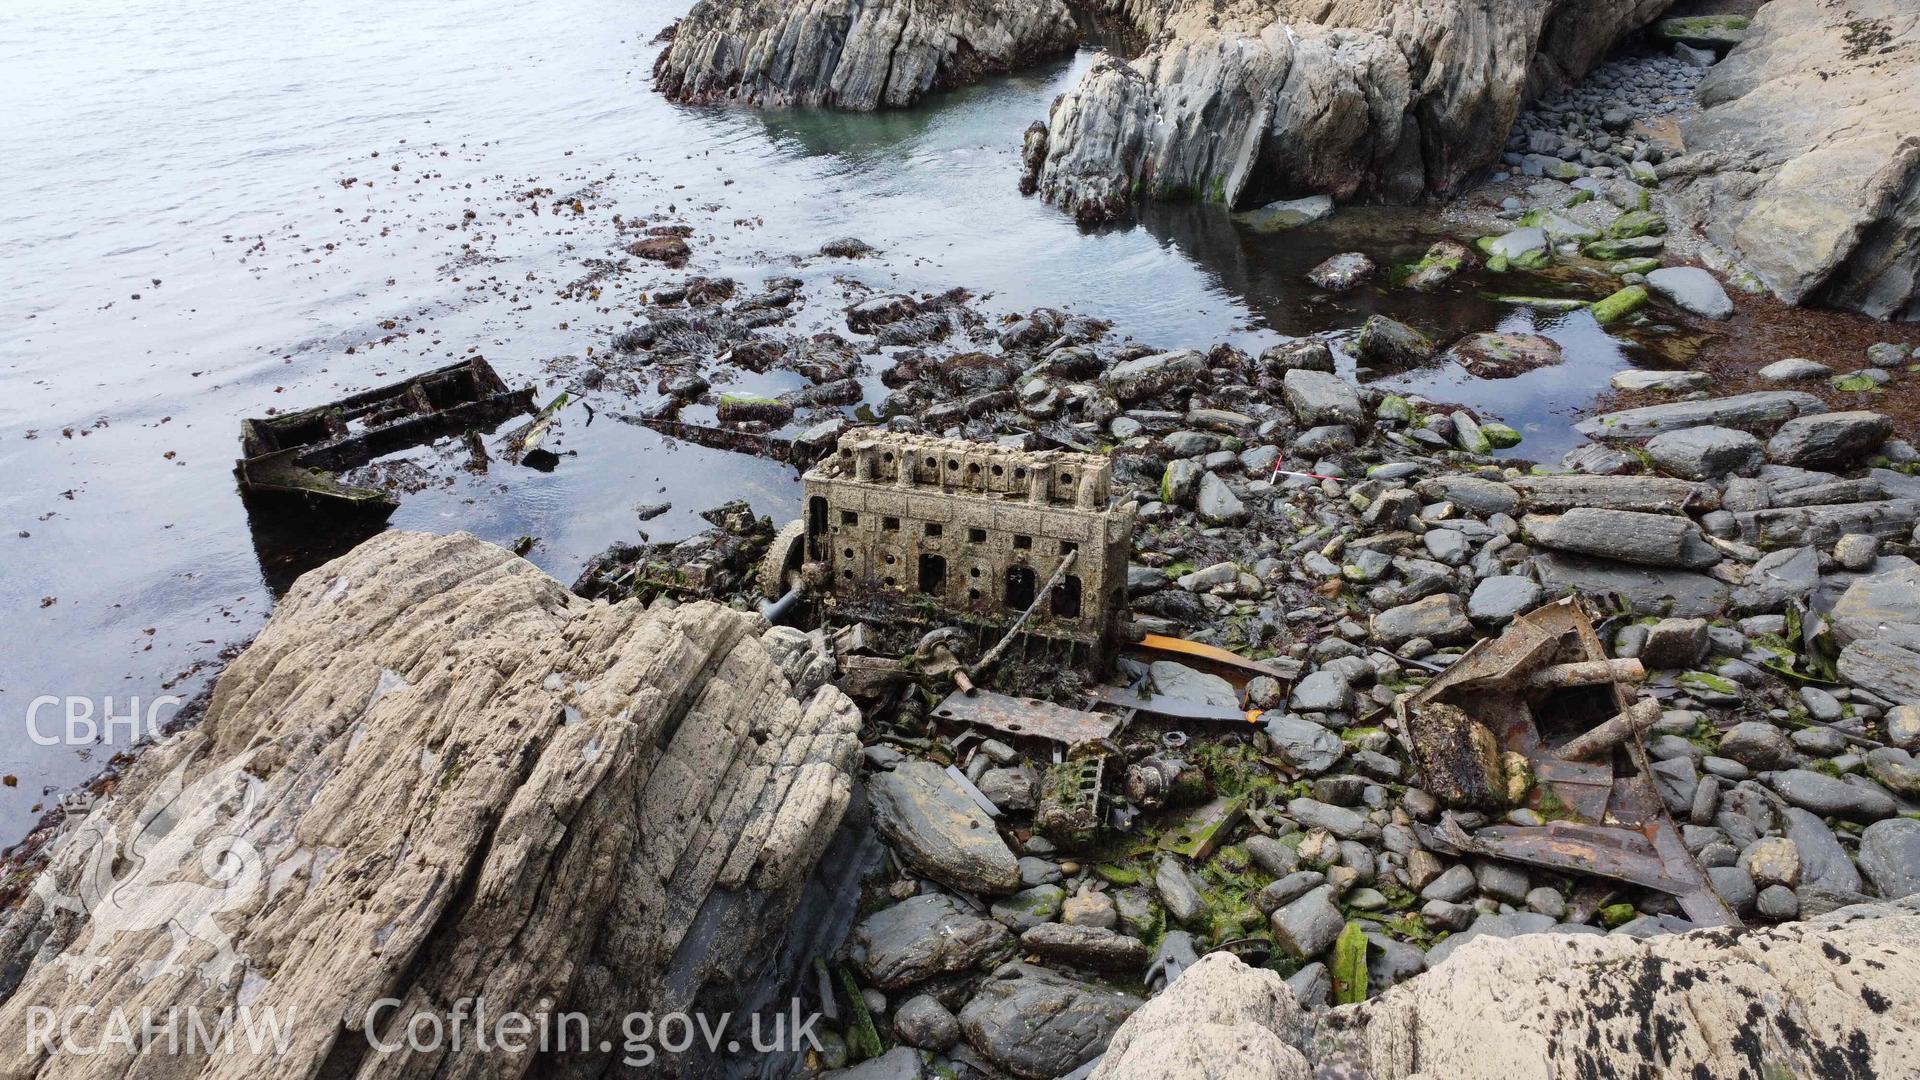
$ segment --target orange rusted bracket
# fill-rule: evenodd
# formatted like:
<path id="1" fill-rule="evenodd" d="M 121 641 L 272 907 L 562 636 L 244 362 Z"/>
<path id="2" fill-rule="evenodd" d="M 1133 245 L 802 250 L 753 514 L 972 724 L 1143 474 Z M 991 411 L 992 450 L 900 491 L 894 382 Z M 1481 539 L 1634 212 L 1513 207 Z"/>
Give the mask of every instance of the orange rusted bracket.
<path id="1" fill-rule="evenodd" d="M 1298 666 L 1290 661 L 1287 666 L 1247 659 L 1220 647 L 1159 634 L 1147 633 L 1126 650 L 1135 656 L 1161 654 L 1160 658 L 1174 657 L 1198 663 L 1201 667 L 1217 669 L 1211 673 L 1220 675 L 1236 685 L 1242 685 L 1252 677 L 1265 676 L 1289 684 L 1299 677 Z"/>

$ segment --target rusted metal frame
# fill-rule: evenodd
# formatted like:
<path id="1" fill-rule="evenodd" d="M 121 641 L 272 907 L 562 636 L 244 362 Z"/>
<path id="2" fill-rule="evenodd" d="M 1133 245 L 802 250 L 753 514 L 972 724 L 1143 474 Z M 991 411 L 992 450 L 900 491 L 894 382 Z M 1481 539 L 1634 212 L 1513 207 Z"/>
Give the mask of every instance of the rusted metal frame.
<path id="1" fill-rule="evenodd" d="M 960 669 L 963 676 L 976 677 L 992 668 L 1016 638 L 1042 603 L 1046 602 L 1076 561 L 1079 552 L 1077 548 L 1063 555 L 1054 570 L 1026 608 L 1007 629 L 999 641 L 991 648 L 970 669 Z"/>
<path id="2" fill-rule="evenodd" d="M 1528 690 L 1552 690 L 1623 682 L 1638 683 L 1644 681 L 1646 672 L 1638 659 L 1601 659 L 1554 665 L 1532 672 L 1524 681 Z"/>
<path id="3" fill-rule="evenodd" d="M 1622 743 L 1633 767 L 1634 775 L 1616 780 L 1616 794 L 1647 806 L 1648 812 L 1641 818 L 1640 831 L 1653 846 L 1667 874 L 1682 887 L 1668 890 L 1678 897 L 1689 918 L 1697 924 L 1710 926 L 1743 925 L 1738 917 L 1711 888 L 1701 867 L 1686 848 L 1663 799 L 1653 790 L 1651 764 L 1641 739 L 1632 736 Z M 1588 619 L 1576 619 L 1574 630 L 1586 655 L 1605 657 L 1605 648 Z M 1617 681 L 1611 688 L 1617 712 L 1624 713 L 1634 707 L 1635 701 Z"/>
<path id="4" fill-rule="evenodd" d="M 1417 825 L 1416 832 L 1425 847 L 1455 855 L 1478 855 L 1571 873 L 1599 875 L 1681 896 L 1693 891 L 1692 883 L 1673 875 L 1654 844 L 1638 831 L 1614 827 L 1555 822 L 1545 826 L 1488 826 L 1469 834 L 1455 825 L 1451 833 L 1444 829 L 1454 821 L 1449 816 L 1440 829 Z"/>
<path id="5" fill-rule="evenodd" d="M 1585 613 L 1572 597 L 1529 612 L 1499 637 L 1479 642 L 1447 671 L 1420 690 L 1398 713 L 1410 751 L 1419 737 L 1417 708 L 1445 697 L 1477 716 L 1507 749 L 1526 755 L 1536 776 L 1584 820 L 1616 820 L 1617 826 L 1556 823 L 1543 827 L 1492 826 L 1470 836 L 1449 817 L 1446 834 L 1419 826 L 1422 840 L 1439 850 L 1481 854 L 1565 871 L 1617 878 L 1675 894 L 1691 920 L 1704 925 L 1739 925 L 1737 917 L 1710 888 L 1649 779 L 1651 768 L 1639 736 L 1647 711 L 1620 683 L 1644 676 L 1637 661 L 1611 661 Z M 1567 748 L 1582 754 L 1604 743 L 1626 750 L 1635 773 L 1600 787 L 1601 768 L 1546 755 L 1533 712 L 1515 682 L 1536 690 L 1591 685 L 1609 686 L 1617 715 L 1588 733 L 1590 746 L 1577 739 Z M 1599 660 L 1540 667 L 1569 644 L 1572 652 Z M 1615 723 L 1627 730 L 1599 730 Z"/>
<path id="6" fill-rule="evenodd" d="M 391 513 L 398 501 L 385 491 L 344 484 L 333 474 L 365 465 L 378 458 L 461 431 L 494 425 L 513 415 L 532 410 L 533 388 L 512 392 L 484 360 L 478 357 L 326 404 L 274 417 L 246 419 L 242 423 L 242 458 L 234 467 L 244 495 L 289 497 L 331 509 Z"/>

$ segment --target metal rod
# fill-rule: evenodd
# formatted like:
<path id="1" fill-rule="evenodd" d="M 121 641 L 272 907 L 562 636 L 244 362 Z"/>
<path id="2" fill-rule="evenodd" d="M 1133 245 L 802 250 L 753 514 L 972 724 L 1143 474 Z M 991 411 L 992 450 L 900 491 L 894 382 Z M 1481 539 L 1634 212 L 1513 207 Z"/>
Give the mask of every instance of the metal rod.
<path id="1" fill-rule="evenodd" d="M 1009 628 L 999 642 L 991 649 L 966 673 L 975 676 L 991 667 L 1020 632 L 1022 628 L 1038 607 L 1050 594 L 1076 560 L 1078 548 L 1066 553 L 1043 587 L 1036 594 L 1033 600 Z"/>

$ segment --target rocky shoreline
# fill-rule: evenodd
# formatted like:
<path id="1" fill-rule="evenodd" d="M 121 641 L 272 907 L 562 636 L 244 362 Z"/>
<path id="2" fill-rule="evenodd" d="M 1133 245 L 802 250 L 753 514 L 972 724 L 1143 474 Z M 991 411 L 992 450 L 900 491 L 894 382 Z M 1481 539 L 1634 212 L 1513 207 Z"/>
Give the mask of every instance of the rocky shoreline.
<path id="1" fill-rule="evenodd" d="M 857 1075 L 1061 1076 L 1100 1054 L 1155 991 L 1211 949 L 1265 962 L 1302 1010 L 1334 1009 L 1431 984 L 1421 976 L 1477 941 L 1550 935 L 1663 940 L 1694 928 L 1670 892 L 1437 847 L 1426 830 L 1547 824 L 1551 803 L 1461 810 L 1424 788 L 1397 705 L 1522 614 L 1564 594 L 1595 604 L 1608 653 L 1644 665 L 1656 717 L 1644 736 L 1650 779 L 1690 858 L 1734 919 L 1783 924 L 1919 890 L 1920 574 L 1910 557 L 1920 516 L 1920 457 L 1879 413 L 1835 410 L 1800 390 L 1678 400 L 1597 416 L 1581 427 L 1594 440 L 1558 466 L 1523 470 L 1486 455 L 1516 434 L 1469 412 L 1357 385 L 1337 374 L 1336 349 L 1379 361 L 1423 348 L 1418 332 L 1378 319 L 1359 334 L 1282 344 L 1258 356 L 1106 342 L 1101 324 L 1043 308 L 995 327 L 965 297 L 874 293 L 845 307 L 845 335 L 778 336 L 802 297 L 777 280 L 756 291 L 681 271 L 682 284 L 652 290 L 650 316 L 610 344 L 629 372 L 579 384 L 603 396 L 644 375 L 666 395 L 632 422 L 666 423 L 723 375 L 712 363 L 803 365 L 817 388 L 787 400 L 720 396 L 720 432 L 761 453 L 884 347 L 888 429 L 1030 446 L 1099 449 L 1136 524 L 1125 590 L 1132 627 L 1229 650 L 1268 673 L 1235 684 L 1175 659 L 1120 670 L 1185 707 L 1263 710 L 1257 726 L 1136 719 L 1111 750 L 1132 827 L 1096 837 L 1050 827 L 1043 807 L 1063 768 L 1023 739 L 978 738 L 929 714 L 923 700 L 834 690 L 858 666 L 841 635 L 779 628 L 711 604 L 677 606 L 644 576 L 648 548 L 620 555 L 583 579 L 578 600 L 498 548 L 394 533 L 303 579 L 261 638 L 222 678 L 204 724 L 140 760 L 107 800 L 55 842 L 38 885 L 0 928 L 18 980 L 4 1009 L 57 1004 L 80 992 L 70 961 L 106 951 L 126 994 L 170 948 L 163 926 L 70 919 L 58 898 L 82 896 L 85 872 L 173 781 L 185 783 L 184 840 L 222 825 L 266 855 L 279 890 L 250 879 L 208 895 L 241 963 L 164 983 L 177 1000 L 230 1000 L 271 973 L 271 989 L 353 1015 L 349 986 L 406 998 L 424 956 L 456 975 L 510 941 L 571 957 L 567 983 L 498 983 L 503 1001 L 558 1000 L 597 1015 L 735 1000 L 743 951 L 768 962 L 802 879 L 849 806 L 861 806 L 892 855 L 867 880 L 830 998 L 841 1020 L 804 1067 L 823 1071 L 864 1058 Z M 396 873 L 386 905 L 426 893 L 437 906 L 347 984 L 299 927 L 338 924 L 390 936 L 388 909 L 347 906 L 317 860 Z M 664 953 L 622 919 L 662 919 L 690 934 L 713 918 L 747 919 L 768 937 L 713 953 Z M 556 771 L 539 801 L 580 805 L 566 829 L 520 816 L 533 780 L 574 758 L 623 771 L 640 827 L 621 826 L 598 772 Z M 729 511 L 711 537 L 663 547 L 653 557 L 733 566 L 773 531 Z M 1081 673 L 1016 663 L 998 684 L 1074 704 L 1094 684 Z M 462 681 L 485 673 L 490 697 L 515 715 L 424 720 L 467 699 Z M 815 455 L 861 430 L 832 409 L 789 441 Z M 759 594 L 751 574 L 716 575 L 705 590 L 744 608 Z M 675 825 L 694 776 L 712 783 L 699 830 Z M 511 906 L 568 881 L 569 919 Z M 429 874 L 395 853 L 451 828 Z M 523 883 L 504 895 L 430 885 L 461 876 Z M 337 1041 L 365 1038 L 350 1022 L 304 1051 L 317 1070 Z M 619 901 L 601 932 L 576 934 L 577 913 Z M 538 933 L 503 937 L 486 926 L 539 916 Z M 719 762 L 674 764 L 680 739 Z M 689 963 L 715 980 L 692 992 L 676 970 Z M 1514 362 L 1505 342 L 1481 342 L 1487 363 Z M 518 725 L 526 750 L 485 750 Z M 281 726 L 324 700 L 326 721 Z M 62 1071 L 59 1057 L 17 1062 L 24 1071 Z M 354 754 L 376 740 L 400 740 L 376 760 Z"/>
<path id="2" fill-rule="evenodd" d="M 1211 3 L 1127 5 L 1155 41 L 1140 58 L 1102 60 L 1051 110 L 1036 182 L 1039 194 L 1088 222 L 1121 217 L 1135 198 L 1195 198 L 1236 207 L 1308 193 L 1405 202 L 1455 192 L 1493 159 L 1493 135 L 1508 128 L 1528 95 L 1579 78 L 1623 34 L 1647 22 L 1662 3 L 1567 4 L 1545 0 L 1510 6 L 1499 20 L 1480 19 L 1465 7 L 1409 13 L 1388 2 L 1339 6 L 1284 3 L 1244 5 L 1222 14 Z"/>
<path id="3" fill-rule="evenodd" d="M 1920 348 L 1889 341 L 1827 363 L 1781 355 L 1761 373 L 1770 388 L 1728 395 L 1701 371 L 1631 369 L 1615 385 L 1649 400 L 1580 421 L 1585 444 L 1554 463 L 1504 458 L 1525 436 L 1489 414 L 1368 384 L 1366 376 L 1438 363 L 1501 379 L 1559 363 L 1551 338 L 1499 326 L 1447 341 L 1386 317 L 1254 352 L 1114 340 L 1103 322 L 1044 307 L 996 320 L 963 289 L 914 295 L 864 283 L 854 237 L 793 257 L 847 267 L 827 297 L 776 266 L 756 285 L 700 272 L 696 230 L 669 218 L 619 221 L 605 272 L 649 275 L 633 320 L 553 373 L 608 420 L 805 467 L 878 431 L 1034 453 L 1097 455 L 1132 531 L 1119 598 L 1131 639 L 1163 634 L 1188 652 L 1121 655 L 1112 672 L 1011 656 L 989 684 L 1083 714 L 1104 690 L 1147 695 L 1106 737 L 1070 742 L 944 718 L 936 707 L 967 671 L 885 617 L 785 627 L 758 612 L 788 584 L 778 527 L 738 501 L 709 509 L 706 534 L 612 548 L 569 591 L 505 550 L 462 536 L 386 533 L 301 578 L 257 640 L 222 675 L 204 720 L 128 764 L 12 874 L 21 894 L 0 919 L 0 1018 L 96 1000 L 157 1007 L 292 1004 L 325 1020 L 272 1062 L 169 1058 L 167 1074 L 606 1074 L 619 1054 L 372 1053 L 368 1039 L 482 990 L 500 1011 L 582 1011 L 600 1029 L 635 1011 L 743 1011 L 790 990 L 827 1018 L 794 1072 L 859 1077 L 1514 1076 L 1547 1061 L 1576 1075 L 1625 1075 L 1656 1061 L 1706 1074 L 1889 1075 L 1912 1055 L 1920 844 L 1920 452 L 1881 402 L 1911 391 Z M 1707 23 L 1659 53 L 1614 58 L 1584 84 L 1522 111 L 1514 84 L 1498 93 L 1499 208 L 1405 267 L 1346 252 L 1311 271 L 1316 288 L 1433 289 L 1478 266 L 1517 282 L 1511 310 L 1579 317 L 1647 341 L 1736 310 L 1709 263 L 1736 288 L 1782 287 L 1714 260 L 1743 244 L 1685 224 L 1701 173 L 1675 173 L 1700 89 L 1722 78 Z M 831 7 L 701 2 L 661 60 L 662 89 L 687 101 L 887 107 L 1066 46 L 1064 6 L 1028 5 L 1008 35 L 1009 4 L 863 7 L 849 30 Z M 1423 695 L 1564 598 L 1574 598 L 1624 709 L 1603 760 L 1645 784 L 1646 806 L 1569 804 L 1562 762 L 1486 752 L 1454 706 L 1481 787 L 1464 798 L 1416 723 Z M 1631 808 L 1686 880 L 1555 862 L 1501 840 L 1617 820 Z M 1532 88 L 1544 60 L 1565 83 L 1657 5 L 1620 5 L 1598 23 L 1545 3 L 1511 44 Z M 1169 52 L 1192 47 L 1197 5 L 1116 7 Z M 51 1054 L 10 1046 L 9 1073 L 70 1076 L 146 1065 Z M 1280 230 L 1337 209 L 1326 197 L 1255 207 L 1245 227 Z M 1329 31 L 1323 43 L 1343 66 L 1382 53 L 1382 36 Z M 721 1052 L 674 1063 L 683 1075 L 734 1075 L 766 1065 Z M 1392 152 L 1373 181 L 1466 174 Z M 777 369 L 806 383 L 774 397 L 741 392 L 736 383 Z M 387 997 L 403 1005 L 377 1024 L 367 1004 Z M 1103 59 L 1088 79 L 1138 77 Z"/>

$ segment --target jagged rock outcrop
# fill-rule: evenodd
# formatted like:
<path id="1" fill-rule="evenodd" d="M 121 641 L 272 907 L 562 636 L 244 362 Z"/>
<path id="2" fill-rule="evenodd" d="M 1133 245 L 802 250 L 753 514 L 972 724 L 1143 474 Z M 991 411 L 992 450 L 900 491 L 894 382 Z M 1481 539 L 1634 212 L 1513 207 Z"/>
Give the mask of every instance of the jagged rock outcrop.
<path id="1" fill-rule="evenodd" d="M 290 1018 L 286 1053 L 263 1062 L 248 1044 L 141 1059 L 140 1076 L 607 1075 L 621 1051 L 620 1017 L 633 1010 L 726 1009 L 775 948 L 794 901 L 850 801 L 860 719 L 856 706 L 830 686 L 799 702 L 761 639 L 761 618 L 704 602 L 667 610 L 581 601 L 527 562 L 472 537 L 387 533 L 300 579 L 252 645 L 224 672 L 201 725 L 146 752 L 113 792 L 54 847 L 50 865 L 0 927 L 0 1030 L 26 1032 L 29 1010 L 95 1006 L 72 1030 L 100 1056 L 48 1055 L 42 1044 L 14 1037 L 0 1051 L 0 1071 L 10 1076 L 123 1075 L 130 1062 L 103 1036 L 111 1010 L 249 1007 Z M 447 1017 L 460 999 L 480 997 L 490 1015 L 584 1012 L 615 1050 L 563 1056 L 529 1053 L 374 1052 L 367 1033 L 370 1006 L 390 997 L 372 1025 L 389 1042 L 422 1012 Z"/>
<path id="2" fill-rule="evenodd" d="M 1663 185 L 1710 239 L 1786 302 L 1851 308 L 1882 318 L 1920 320 L 1920 130 L 1920 12 L 1910 0 L 1865 0 L 1840 6 L 1829 0 L 1772 0 L 1755 15 L 1744 42 L 1711 70 L 1697 92 L 1703 110 L 1682 130 L 1687 153 L 1660 166 Z"/>
<path id="3" fill-rule="evenodd" d="M 672 99 L 690 102 L 734 101 L 763 106 L 819 106 L 866 110 L 910 106 L 930 91 L 967 84 L 991 73 L 1005 72 L 1072 49 L 1080 36 L 1065 0 L 699 0 L 675 29 L 672 42 L 655 63 L 656 88 Z"/>
<path id="4" fill-rule="evenodd" d="M 1844 908 L 1817 919 L 1739 934 L 1719 929 L 1663 936 L 1533 934 L 1505 939 L 1480 937 L 1455 950 L 1440 968 L 1414 977 L 1367 1002 L 1305 1015 L 1282 978 L 1220 952 L 1209 955 L 1120 1026 L 1092 1080 L 1160 1080 L 1227 1076 L 1298 1080 L 1311 1076 L 1445 1077 L 1449 1080 L 1508 1080 L 1520 1076 L 1619 1077 L 1646 1075 L 1865 1078 L 1905 1073 L 1920 1048 L 1920 903 L 1913 900 Z"/>
<path id="5" fill-rule="evenodd" d="M 1494 8 L 1461 0 L 1110 0 L 1110 6 L 1154 38 L 1144 53 L 1131 61 L 1104 57 L 1051 110 L 1038 172 L 1028 180 L 1043 196 L 1089 222 L 1114 217 L 1136 197 L 1203 199 L 1236 207 L 1310 193 L 1410 201 L 1426 193 L 1449 193 L 1494 159 L 1527 97 L 1584 74 L 1620 34 L 1645 24 L 1668 0 L 1517 0 Z"/>

